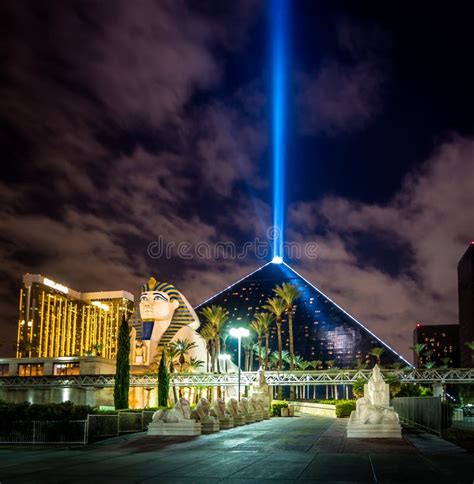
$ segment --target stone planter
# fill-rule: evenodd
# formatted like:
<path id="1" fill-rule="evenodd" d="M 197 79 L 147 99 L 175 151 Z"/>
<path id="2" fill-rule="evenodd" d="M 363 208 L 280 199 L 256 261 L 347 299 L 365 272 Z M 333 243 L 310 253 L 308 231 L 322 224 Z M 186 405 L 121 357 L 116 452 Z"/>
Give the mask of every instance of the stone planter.
<path id="1" fill-rule="evenodd" d="M 293 405 L 289 405 L 288 410 L 288 416 L 290 417 L 294 417 L 295 413 L 295 407 Z"/>
<path id="2" fill-rule="evenodd" d="M 288 417 L 289 415 L 289 408 L 282 408 L 281 407 L 280 412 L 281 417 Z"/>

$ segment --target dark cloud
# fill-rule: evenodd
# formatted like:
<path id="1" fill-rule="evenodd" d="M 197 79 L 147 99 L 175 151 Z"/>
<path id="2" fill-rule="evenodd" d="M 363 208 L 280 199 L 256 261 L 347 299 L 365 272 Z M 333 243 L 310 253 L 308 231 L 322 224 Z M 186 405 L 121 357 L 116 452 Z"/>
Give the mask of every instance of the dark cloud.
<path id="1" fill-rule="evenodd" d="M 371 30 L 346 22 L 341 22 L 337 25 L 336 32 L 340 55 L 324 59 L 318 69 L 310 74 L 305 73 L 300 76 L 299 106 L 302 114 L 301 125 L 302 131 L 307 134 L 323 133 L 330 135 L 358 131 L 368 126 L 380 112 L 383 104 L 383 90 L 386 77 L 383 70 L 379 50 L 384 40 L 383 34 L 376 30 Z"/>
<path id="2" fill-rule="evenodd" d="M 317 260 L 303 260 L 301 270 L 324 291 L 373 330 L 377 334 L 407 356 L 414 324 L 420 320 L 430 324 L 454 324 L 458 323 L 457 304 L 457 263 L 471 241 L 474 216 L 471 210 L 465 208 L 474 205 L 474 193 L 471 188 L 474 177 L 474 139 L 454 137 L 441 145 L 421 168 L 408 175 L 397 194 L 385 205 L 367 204 L 337 197 L 327 197 L 317 202 L 299 203 L 290 208 L 291 238 L 302 241 L 317 240 L 320 249 Z M 393 258 L 393 247 L 410 251 L 410 257 L 406 258 L 404 253 L 395 255 L 401 266 L 395 275 L 384 269 L 390 261 L 368 266 L 369 256 L 358 257 L 350 242 L 358 237 L 366 237 L 380 240 L 379 252 Z M 325 228 L 325 236 L 313 234 L 317 223 Z"/>

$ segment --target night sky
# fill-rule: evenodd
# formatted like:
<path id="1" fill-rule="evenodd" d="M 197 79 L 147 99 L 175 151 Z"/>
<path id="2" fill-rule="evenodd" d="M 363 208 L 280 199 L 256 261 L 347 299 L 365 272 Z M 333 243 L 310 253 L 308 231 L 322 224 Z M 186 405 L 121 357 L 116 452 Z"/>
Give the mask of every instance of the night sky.
<path id="1" fill-rule="evenodd" d="M 17 324 L 18 295 L 23 272 L 40 273 L 80 291 L 125 289 L 135 293 L 150 275 L 175 284 L 195 305 L 265 263 L 251 253 L 244 259 L 191 257 L 150 257 L 148 247 L 154 241 L 199 243 L 234 242 L 238 248 L 257 237 L 264 240 L 271 221 L 272 182 L 270 141 L 271 79 L 268 3 L 253 1 L 2 1 L 1 6 L 0 126 L 3 164 L 0 185 L 0 353 L 12 356 Z M 289 21 L 287 168 L 287 241 L 318 243 L 317 257 L 287 261 L 386 342 L 409 358 L 414 323 L 458 323 L 456 264 L 474 236 L 474 91 L 472 15 L 467 2 L 296 1 L 291 2 Z"/>

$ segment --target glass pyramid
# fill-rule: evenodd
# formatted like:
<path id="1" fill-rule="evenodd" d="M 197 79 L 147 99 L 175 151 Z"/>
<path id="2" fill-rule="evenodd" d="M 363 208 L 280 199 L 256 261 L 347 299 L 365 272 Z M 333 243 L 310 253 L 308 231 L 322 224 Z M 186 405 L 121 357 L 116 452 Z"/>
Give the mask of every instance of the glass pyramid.
<path id="1" fill-rule="evenodd" d="M 199 310 L 210 305 L 221 305 L 229 311 L 229 321 L 223 332 L 231 326 L 249 327 L 255 313 L 261 311 L 261 306 L 266 303 L 267 298 L 275 296 L 272 288 L 285 282 L 296 286 L 301 296 L 296 301 L 293 323 L 295 353 L 307 361 L 321 360 L 325 369 L 328 361 L 338 368 L 355 368 L 357 358 L 362 363 L 366 362 L 370 368 L 375 362 L 374 357 L 367 354 L 373 347 L 383 347 L 384 351 L 381 358 L 382 365 L 388 365 L 399 362 L 403 367 L 411 364 L 323 293 L 284 262 L 279 264 L 270 262 L 197 306 L 196 311 L 202 320 Z M 288 328 L 286 317 L 283 317 L 283 348 L 288 350 Z M 277 351 L 276 325 L 273 325 L 270 337 L 270 350 Z M 227 339 L 227 351 L 236 351 L 236 341 L 232 338 Z"/>

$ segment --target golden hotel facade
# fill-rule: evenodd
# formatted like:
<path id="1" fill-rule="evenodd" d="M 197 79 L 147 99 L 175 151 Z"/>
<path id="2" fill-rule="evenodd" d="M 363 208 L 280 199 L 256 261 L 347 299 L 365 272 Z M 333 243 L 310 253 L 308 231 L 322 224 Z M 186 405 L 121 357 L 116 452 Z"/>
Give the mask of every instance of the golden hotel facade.
<path id="1" fill-rule="evenodd" d="M 107 359 L 115 359 L 117 350 L 118 328 L 124 315 L 127 319 L 133 314 L 134 296 L 127 291 L 79 292 L 38 274 L 25 274 L 20 292 L 18 333 L 17 338 L 17 358 L 46 358 L 92 356 L 100 356 Z"/>

